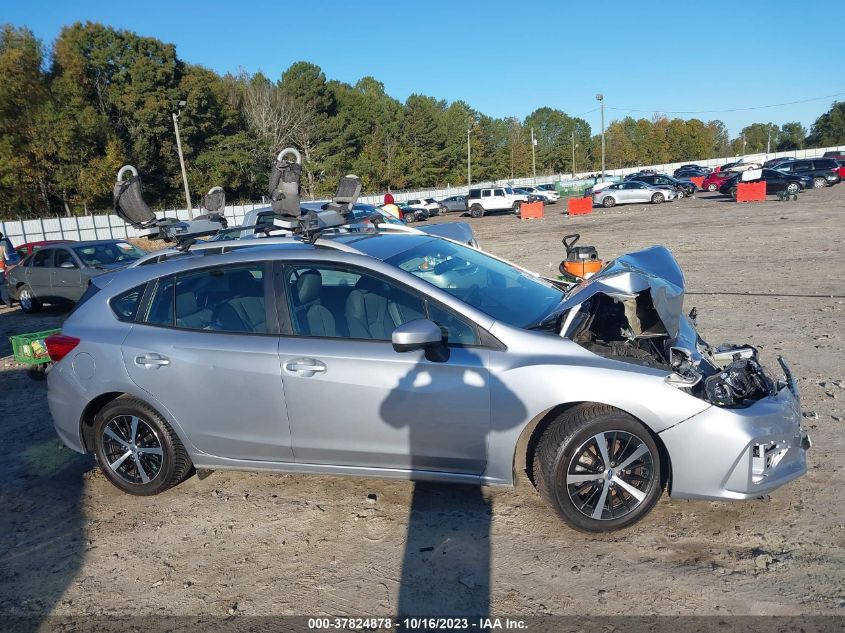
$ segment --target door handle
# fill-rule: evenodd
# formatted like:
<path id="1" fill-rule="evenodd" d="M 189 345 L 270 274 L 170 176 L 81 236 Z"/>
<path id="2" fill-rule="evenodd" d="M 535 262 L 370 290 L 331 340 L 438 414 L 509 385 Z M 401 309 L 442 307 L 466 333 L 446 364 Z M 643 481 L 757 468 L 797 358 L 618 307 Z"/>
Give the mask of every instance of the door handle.
<path id="1" fill-rule="evenodd" d="M 135 363 L 147 369 L 157 369 L 162 366 L 166 366 L 170 364 L 170 360 L 167 358 L 158 354 L 151 353 L 139 356 L 135 358 Z"/>
<path id="2" fill-rule="evenodd" d="M 299 358 L 287 362 L 284 366 L 285 370 L 291 373 L 294 373 L 302 377 L 310 377 L 317 373 L 323 373 L 327 371 L 326 365 L 318 360 L 310 358 Z"/>

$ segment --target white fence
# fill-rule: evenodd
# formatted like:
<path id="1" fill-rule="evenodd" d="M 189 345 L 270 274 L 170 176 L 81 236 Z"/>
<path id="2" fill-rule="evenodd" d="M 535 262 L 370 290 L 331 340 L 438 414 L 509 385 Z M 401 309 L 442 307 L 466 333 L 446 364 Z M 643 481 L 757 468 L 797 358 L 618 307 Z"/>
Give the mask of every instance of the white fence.
<path id="1" fill-rule="evenodd" d="M 28 242 L 48 240 L 70 240 L 119 239 L 137 236 L 137 231 L 115 215 L 96 215 L 46 218 L 12 221 L 0 221 L 0 229 L 16 246 Z M 670 173 L 684 164 L 692 163 L 712 167 L 734 160 L 735 156 L 711 159 L 694 160 L 665 164 L 606 170 L 606 175 L 621 176 L 647 168 Z M 411 191 L 392 192 L 397 201 L 419 198 L 438 198 L 468 193 L 468 186 L 461 186 Z M 488 182 L 474 182 L 472 187 L 499 185 L 520 185 L 565 182 L 573 179 L 568 173 L 542 176 L 510 179 Z M 224 213 L 231 227 L 242 224 L 244 216 L 251 210 L 269 206 L 265 203 L 226 206 Z M 819 157 L 826 151 L 845 151 L 845 145 L 825 148 L 769 153 L 768 158 L 788 157 L 803 158 Z M 160 217 L 173 217 L 184 220 L 189 219 L 190 213 L 185 209 L 155 213 Z M 382 204 L 384 193 L 361 195 L 360 202 L 374 204 Z M 576 179 L 584 179 L 595 171 L 576 174 Z"/>

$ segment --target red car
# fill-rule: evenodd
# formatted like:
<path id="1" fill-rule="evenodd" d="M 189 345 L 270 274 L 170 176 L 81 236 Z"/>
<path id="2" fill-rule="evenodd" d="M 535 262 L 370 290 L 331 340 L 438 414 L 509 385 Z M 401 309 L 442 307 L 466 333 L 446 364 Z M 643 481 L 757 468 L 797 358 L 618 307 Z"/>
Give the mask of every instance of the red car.
<path id="1" fill-rule="evenodd" d="M 723 183 L 737 174 L 735 172 L 725 171 L 715 171 L 705 177 L 700 188 L 707 191 L 712 192 L 718 191 Z"/>
<path id="2" fill-rule="evenodd" d="M 15 248 L 15 252 L 19 255 L 21 259 L 25 258 L 28 255 L 46 246 L 56 244 L 69 242 L 73 240 L 47 240 L 45 241 L 41 241 L 29 242 Z"/>

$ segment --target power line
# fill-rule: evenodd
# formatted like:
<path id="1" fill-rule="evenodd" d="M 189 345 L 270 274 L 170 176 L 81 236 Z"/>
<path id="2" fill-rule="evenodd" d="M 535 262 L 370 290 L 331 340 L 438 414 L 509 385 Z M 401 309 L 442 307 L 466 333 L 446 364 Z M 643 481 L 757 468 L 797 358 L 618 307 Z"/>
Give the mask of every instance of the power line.
<path id="1" fill-rule="evenodd" d="M 845 95 L 845 91 L 833 94 L 805 99 L 781 103 L 741 108 L 687 111 L 677 111 L 665 110 L 658 108 L 646 109 L 642 109 L 623 107 L 616 107 L 606 106 L 607 109 L 619 111 L 634 112 L 676 114 L 696 114 L 719 113 L 726 113 L 757 110 L 811 102 Z"/>

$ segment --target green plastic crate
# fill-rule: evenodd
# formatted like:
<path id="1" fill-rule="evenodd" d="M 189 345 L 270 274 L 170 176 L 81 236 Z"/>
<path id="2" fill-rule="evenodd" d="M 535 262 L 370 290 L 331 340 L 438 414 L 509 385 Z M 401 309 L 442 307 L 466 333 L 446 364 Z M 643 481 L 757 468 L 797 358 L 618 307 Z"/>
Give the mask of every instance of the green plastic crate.
<path id="1" fill-rule="evenodd" d="M 38 365 L 50 362 L 50 358 L 46 351 L 45 338 L 51 335 L 60 333 L 61 329 L 51 329 L 43 331 L 17 335 L 9 337 L 12 347 L 15 360 L 21 364 L 32 365 Z"/>

